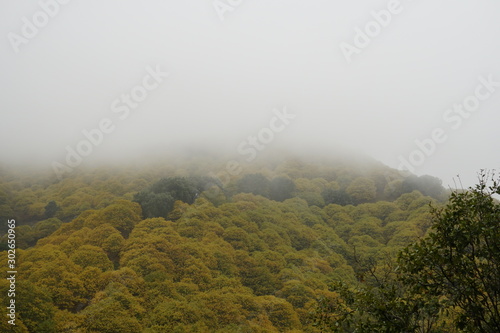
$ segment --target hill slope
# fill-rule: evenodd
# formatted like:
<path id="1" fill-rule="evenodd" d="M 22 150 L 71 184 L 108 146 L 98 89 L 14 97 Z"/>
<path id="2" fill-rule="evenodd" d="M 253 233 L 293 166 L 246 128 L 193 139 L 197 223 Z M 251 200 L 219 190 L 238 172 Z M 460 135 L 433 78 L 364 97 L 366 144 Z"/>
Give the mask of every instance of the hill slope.
<path id="1" fill-rule="evenodd" d="M 6 172 L 2 176 L 0 211 L 3 220 L 16 218 L 17 269 L 18 273 L 18 332 L 316 332 L 314 313 L 320 299 L 336 300 L 338 294 L 329 290 L 331 281 L 340 281 L 354 286 L 365 280 L 372 262 L 385 262 L 402 248 L 425 234 L 429 226 L 428 203 L 442 198 L 446 195 L 438 180 L 432 177 L 403 177 L 396 171 L 375 163 L 358 165 L 343 161 L 308 162 L 294 158 L 283 161 L 265 161 L 248 169 L 229 173 L 224 163 L 189 161 L 146 169 L 97 169 L 76 173 L 61 181 L 42 176 L 27 176 Z M 8 283 L 3 279 L 1 297 L 7 296 Z M 5 235 L 2 242 L 5 249 L 7 239 Z"/>

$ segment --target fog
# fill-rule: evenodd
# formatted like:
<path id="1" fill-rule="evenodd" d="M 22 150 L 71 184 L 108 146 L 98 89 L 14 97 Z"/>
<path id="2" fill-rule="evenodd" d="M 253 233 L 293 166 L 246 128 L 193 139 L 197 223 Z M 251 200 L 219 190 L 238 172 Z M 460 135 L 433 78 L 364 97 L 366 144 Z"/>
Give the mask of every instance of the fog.
<path id="1" fill-rule="evenodd" d="M 278 150 L 314 152 L 327 156 L 342 151 L 367 155 L 391 167 L 411 169 L 417 175 L 429 174 L 441 178 L 444 186 L 453 185 L 453 177 L 459 174 L 465 186 L 473 184 L 480 169 L 500 169 L 499 141 L 500 101 L 500 19 L 500 2 L 491 0 L 463 1 L 320 1 L 208 0 L 200 1 L 146 0 L 70 1 L 43 0 L 35 1 L 3 1 L 0 5 L 0 92 L 0 157 L 3 164 L 19 163 L 53 168 L 54 163 L 67 166 L 68 151 L 85 152 L 71 161 L 77 167 L 99 161 L 120 163 L 164 154 L 175 149 L 211 149 L 250 163 L 259 158 L 260 152 Z"/>

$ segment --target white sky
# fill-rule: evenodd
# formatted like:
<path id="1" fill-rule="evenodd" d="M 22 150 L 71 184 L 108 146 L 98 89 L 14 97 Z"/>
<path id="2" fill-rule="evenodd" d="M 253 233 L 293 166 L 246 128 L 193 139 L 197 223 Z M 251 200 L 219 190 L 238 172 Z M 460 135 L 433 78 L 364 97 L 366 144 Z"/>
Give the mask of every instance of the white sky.
<path id="1" fill-rule="evenodd" d="M 390 1 L 285 0 L 219 1 L 236 4 L 221 21 L 212 0 L 145 0 L 72 1 L 59 7 L 59 11 L 15 52 L 8 33 L 23 36 L 23 16 L 32 22 L 33 15 L 41 17 L 41 3 L 57 3 L 53 0 L 31 1 L 0 1 L 0 162 L 40 163 L 49 167 L 53 161 L 64 162 L 67 146 L 75 147 L 84 137 L 80 131 L 95 128 L 103 118 L 112 119 L 115 128 L 86 160 L 114 157 L 131 158 L 162 145 L 209 144 L 233 151 L 236 158 L 238 144 L 270 123 L 273 108 L 285 107 L 298 117 L 265 148 L 292 147 L 308 150 L 320 147 L 327 155 L 329 147 L 340 147 L 363 152 L 392 167 L 399 167 L 399 155 L 407 158 L 417 148 L 414 141 L 429 139 L 434 128 L 441 127 L 447 136 L 414 172 L 419 175 L 428 174 L 442 178 L 446 187 L 458 173 L 466 185 L 472 185 L 480 168 L 500 169 L 499 143 L 500 87 L 455 129 L 442 118 L 447 109 L 473 95 L 482 75 L 500 82 L 500 2 L 492 0 L 458 1 L 400 1 L 401 10 L 348 64 L 340 48 L 342 42 L 354 44 L 355 30 L 374 20 L 370 13 L 386 9 Z M 111 109 L 112 102 L 141 83 L 148 66 L 168 71 L 170 75 L 123 121 Z"/>

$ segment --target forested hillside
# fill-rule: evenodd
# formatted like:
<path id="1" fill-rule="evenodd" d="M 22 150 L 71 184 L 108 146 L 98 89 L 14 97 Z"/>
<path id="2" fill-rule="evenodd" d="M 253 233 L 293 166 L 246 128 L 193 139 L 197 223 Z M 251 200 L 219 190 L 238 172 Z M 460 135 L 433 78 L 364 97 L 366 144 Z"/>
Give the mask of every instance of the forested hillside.
<path id="1" fill-rule="evenodd" d="M 390 270 L 400 250 L 425 236 L 431 223 L 430 202 L 439 208 L 449 196 L 438 179 L 431 177 L 402 176 L 396 171 L 374 162 L 359 165 L 344 161 L 306 161 L 294 157 L 280 161 L 266 161 L 233 173 L 223 172 L 225 164 L 212 161 L 178 161 L 151 167 L 98 168 L 74 172 L 61 181 L 49 174 L 29 174 L 5 168 L 1 171 L 0 212 L 2 223 L 2 257 L 7 258 L 7 219 L 15 219 L 17 274 L 16 302 L 17 322 L 14 332 L 325 332 L 334 329 L 331 324 L 346 314 L 348 290 L 361 290 L 382 272 Z M 2 279 L 0 284 L 2 304 L 7 304 L 8 280 Z M 1 332 L 10 329 L 5 321 L 0 321 Z"/>

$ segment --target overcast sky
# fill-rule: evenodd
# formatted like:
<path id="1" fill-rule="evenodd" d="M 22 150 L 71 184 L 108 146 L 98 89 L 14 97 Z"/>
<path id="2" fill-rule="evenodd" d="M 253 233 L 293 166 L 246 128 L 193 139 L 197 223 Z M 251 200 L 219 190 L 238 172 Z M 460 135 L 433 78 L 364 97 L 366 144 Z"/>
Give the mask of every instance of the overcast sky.
<path id="1" fill-rule="evenodd" d="M 248 136 L 261 134 L 266 151 L 278 147 L 321 148 L 327 155 L 331 147 L 339 147 L 367 154 L 389 166 L 399 168 L 404 158 L 417 175 L 428 174 L 441 178 L 446 187 L 458 173 L 467 185 L 473 184 L 480 168 L 500 168 L 500 59 L 500 2 L 493 0 L 456 1 L 420 1 L 255 0 L 251 1 L 225 0 L 142 0 L 77 0 L 7 1 L 0 2 L 0 154 L 2 162 L 40 163 L 50 168 L 54 160 L 64 165 L 68 147 L 75 149 L 86 138 L 81 131 L 102 127 L 109 132 L 94 136 L 97 143 L 83 162 L 106 157 L 133 158 L 160 146 L 208 144 L 225 149 L 244 159 L 250 157 Z M 289 118 L 274 120 L 276 113 L 283 115 L 285 107 Z M 127 104 L 126 95 L 136 94 Z"/>

